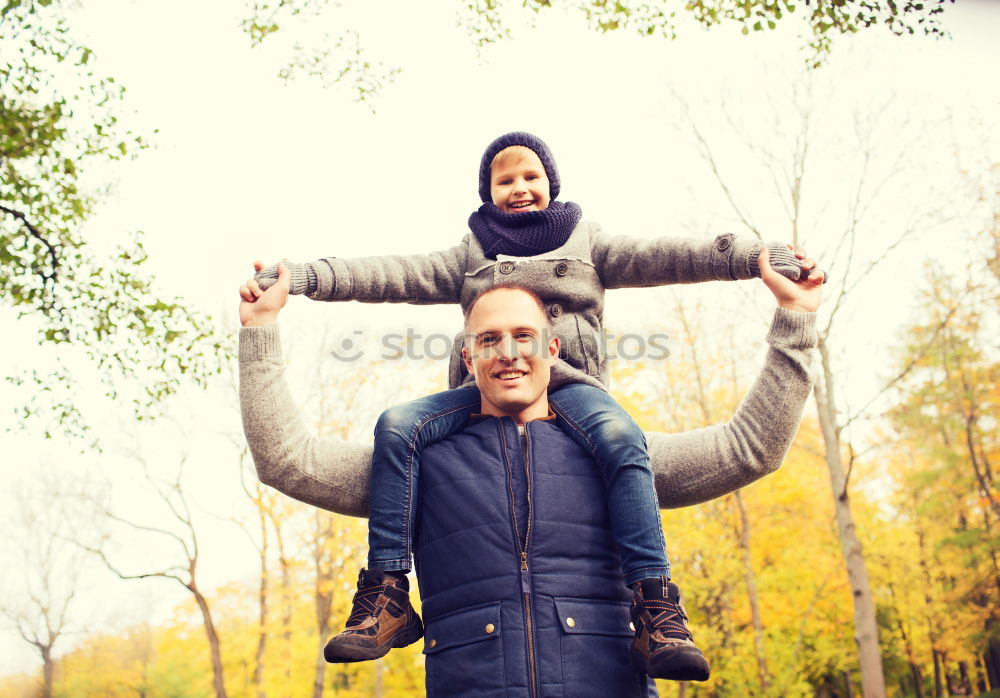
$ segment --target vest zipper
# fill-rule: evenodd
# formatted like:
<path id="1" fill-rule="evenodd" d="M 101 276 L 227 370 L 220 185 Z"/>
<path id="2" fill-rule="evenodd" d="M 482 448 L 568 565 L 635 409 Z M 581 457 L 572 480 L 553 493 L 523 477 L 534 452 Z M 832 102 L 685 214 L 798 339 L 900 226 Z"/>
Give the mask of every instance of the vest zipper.
<path id="1" fill-rule="evenodd" d="M 516 504 L 512 478 L 512 468 L 508 455 L 505 433 L 502 421 L 498 420 L 498 428 L 500 433 L 502 448 L 507 469 L 508 489 L 510 497 L 514 536 L 520 561 L 520 577 L 528 650 L 530 694 L 532 698 L 537 698 L 537 683 L 534 641 L 534 633 L 531 609 L 530 586 L 530 578 L 528 564 L 528 551 L 533 511 L 531 495 L 532 491 L 529 467 L 530 457 L 530 437 L 526 433 L 526 446 L 523 460 L 525 472 L 528 515 L 524 544 L 522 545 L 517 523 Z"/>
<path id="2" fill-rule="evenodd" d="M 533 515 L 532 484 L 530 469 L 530 436 L 527 423 L 525 427 L 524 462 L 528 511 L 524 547 L 521 553 L 521 564 L 522 590 L 524 594 L 527 634 L 528 632 L 528 653 L 531 688 L 531 694 L 533 698 L 537 696 L 537 684 L 534 639 L 530 595 L 530 580 L 527 561 Z"/>

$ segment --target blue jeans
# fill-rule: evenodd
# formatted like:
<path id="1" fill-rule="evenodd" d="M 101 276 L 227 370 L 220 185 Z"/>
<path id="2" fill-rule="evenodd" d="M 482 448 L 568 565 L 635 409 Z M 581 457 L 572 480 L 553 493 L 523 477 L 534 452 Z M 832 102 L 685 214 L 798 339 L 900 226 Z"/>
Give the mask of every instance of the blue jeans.
<path id="1" fill-rule="evenodd" d="M 628 585 L 646 577 L 671 576 L 644 434 L 631 417 L 603 390 L 584 384 L 572 383 L 560 387 L 549 395 L 549 403 L 560 427 L 594 457 L 603 475 L 608 494 L 608 506 L 612 530 L 621 552 L 625 581 Z M 420 453 L 422 448 L 461 430 L 468 422 L 469 416 L 480 410 L 480 393 L 474 385 L 424 397 L 386 410 L 376 424 L 370 495 L 368 567 L 386 570 L 410 571 Z"/>

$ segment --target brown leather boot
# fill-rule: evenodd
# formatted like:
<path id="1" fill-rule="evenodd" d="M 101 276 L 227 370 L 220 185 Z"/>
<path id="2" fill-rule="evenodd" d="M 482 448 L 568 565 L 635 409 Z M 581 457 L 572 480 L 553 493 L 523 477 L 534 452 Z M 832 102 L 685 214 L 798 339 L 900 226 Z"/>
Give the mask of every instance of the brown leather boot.
<path id="1" fill-rule="evenodd" d="M 710 671 L 708 662 L 702 653 L 695 645 L 687 624 L 687 616 L 680 601 L 679 587 L 663 577 L 642 580 L 633 585 L 633 599 L 631 614 L 635 632 L 630 658 L 633 669 L 644 671 L 651 677 L 660 679 L 704 681 L 709 678 Z"/>
<path id="2" fill-rule="evenodd" d="M 359 574 L 358 589 L 353 598 L 352 609 L 344 631 L 329 640 L 324 650 L 326 662 L 337 663 L 372 660 L 382 657 L 395 647 L 404 647 L 418 640 L 423 634 L 422 622 L 410 603 L 408 581 L 405 575 L 362 569 Z"/>

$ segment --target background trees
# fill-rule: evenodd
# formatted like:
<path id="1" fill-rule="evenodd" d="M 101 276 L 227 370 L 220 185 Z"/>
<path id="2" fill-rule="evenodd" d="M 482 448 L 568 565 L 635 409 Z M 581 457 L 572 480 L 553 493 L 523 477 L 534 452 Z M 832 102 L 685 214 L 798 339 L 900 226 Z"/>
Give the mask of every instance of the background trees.
<path id="1" fill-rule="evenodd" d="M 996 161 L 989 109 L 977 116 L 964 106 L 988 102 L 990 86 L 970 81 L 972 98 L 948 90 L 990 65 L 987 53 L 955 58 L 971 41 L 897 41 L 882 51 L 877 24 L 916 29 L 952 14 L 948 4 L 828 3 L 690 3 L 672 19 L 664 3 L 478 3 L 445 7 L 402 2 L 372 3 L 114 4 L 7 1 L 0 12 L 0 171 L 0 284 L 6 304 L 5 369 L 22 387 L 5 391 L 57 437 L 89 431 L 108 446 L 104 456 L 16 440 L 1 475 L 31 474 L 48 457 L 61 473 L 105 473 L 121 516 L 187 536 L 182 521 L 152 515 L 163 502 L 140 476 L 138 460 L 119 458 L 123 434 L 140 433 L 139 449 L 155 479 L 173 481 L 176 450 L 190 452 L 183 489 L 199 542 L 198 585 L 218 635 L 218 662 L 228 696 L 418 695 L 423 676 L 419 646 L 391 654 L 382 665 L 330 668 L 316 660 L 323 636 L 343 620 L 363 543 L 361 524 L 313 511 L 247 483 L 246 498 L 237 479 L 239 429 L 230 388 L 211 378 L 233 335 L 233 322 L 207 321 L 247 273 L 249 260 L 424 251 L 452 245 L 465 228 L 479 150 L 495 133 L 523 127 L 546 136 L 559 155 L 565 193 L 611 233 L 712 235 L 723 232 L 798 240 L 831 268 L 827 326 L 835 445 L 823 442 L 819 420 L 807 419 L 782 471 L 735 497 L 666 515 L 666 531 L 699 638 L 709 649 L 717 674 L 708 686 L 660 686 L 668 696 L 842 696 L 860 687 L 850 583 L 844 572 L 826 459 L 845 465 L 851 517 L 864 552 L 886 694 L 902 696 L 959 694 L 996 687 L 996 344 Z M 617 363 L 614 388 L 648 427 L 674 430 L 718 420 L 736 403 L 753 371 L 769 311 L 755 305 L 752 283 L 721 288 L 611 294 L 607 319 L 627 331 L 668 333 L 672 355 L 656 365 Z M 213 691 L 212 651 L 199 603 L 182 585 L 120 584 L 106 576 L 69 587 L 78 616 L 50 653 L 53 691 L 64 695 L 202 696 Z M 411 327 L 422 332 L 407 345 L 425 354 L 430 332 L 450 335 L 459 320 L 445 309 L 314 304 L 297 298 L 282 327 L 294 376 L 317 429 L 365 440 L 381 406 L 440 386 L 441 363 L 369 361 L 336 364 L 328 353 L 356 332 L 371 340 Z M 31 696 L 46 674 L 40 654 L 6 670 L 0 693 Z M 158 569 L 125 527 L 111 537 L 125 574 Z M 271 84 L 274 67 L 289 61 L 288 77 L 312 72 L 341 88 L 319 93 L 309 81 Z M 132 424 L 161 409 L 183 426 L 167 441 L 165 425 Z M 792 69 L 819 56 L 825 64 L 808 87 Z M 638 43 L 631 37 L 650 28 L 678 39 Z M 835 35 L 829 55 L 799 50 Z M 28 646 L 7 621 L 3 636 L 12 647 Z M 379 96 L 377 116 L 350 103 Z M 230 522 L 242 520 L 254 544 Z M 332 397 L 358 395 L 349 407 Z M 449 35 L 455 10 L 463 24 Z"/>

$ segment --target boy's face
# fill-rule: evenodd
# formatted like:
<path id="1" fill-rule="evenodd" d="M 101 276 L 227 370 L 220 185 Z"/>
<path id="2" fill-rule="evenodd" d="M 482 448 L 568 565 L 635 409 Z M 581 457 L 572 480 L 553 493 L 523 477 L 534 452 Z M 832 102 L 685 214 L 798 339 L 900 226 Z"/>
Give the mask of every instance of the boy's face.
<path id="1" fill-rule="evenodd" d="M 502 211 L 509 213 L 515 213 L 544 210 L 549 204 L 549 181 L 539 157 L 532 150 L 522 153 L 513 154 L 495 163 L 491 172 L 491 196 L 494 204 Z"/>

